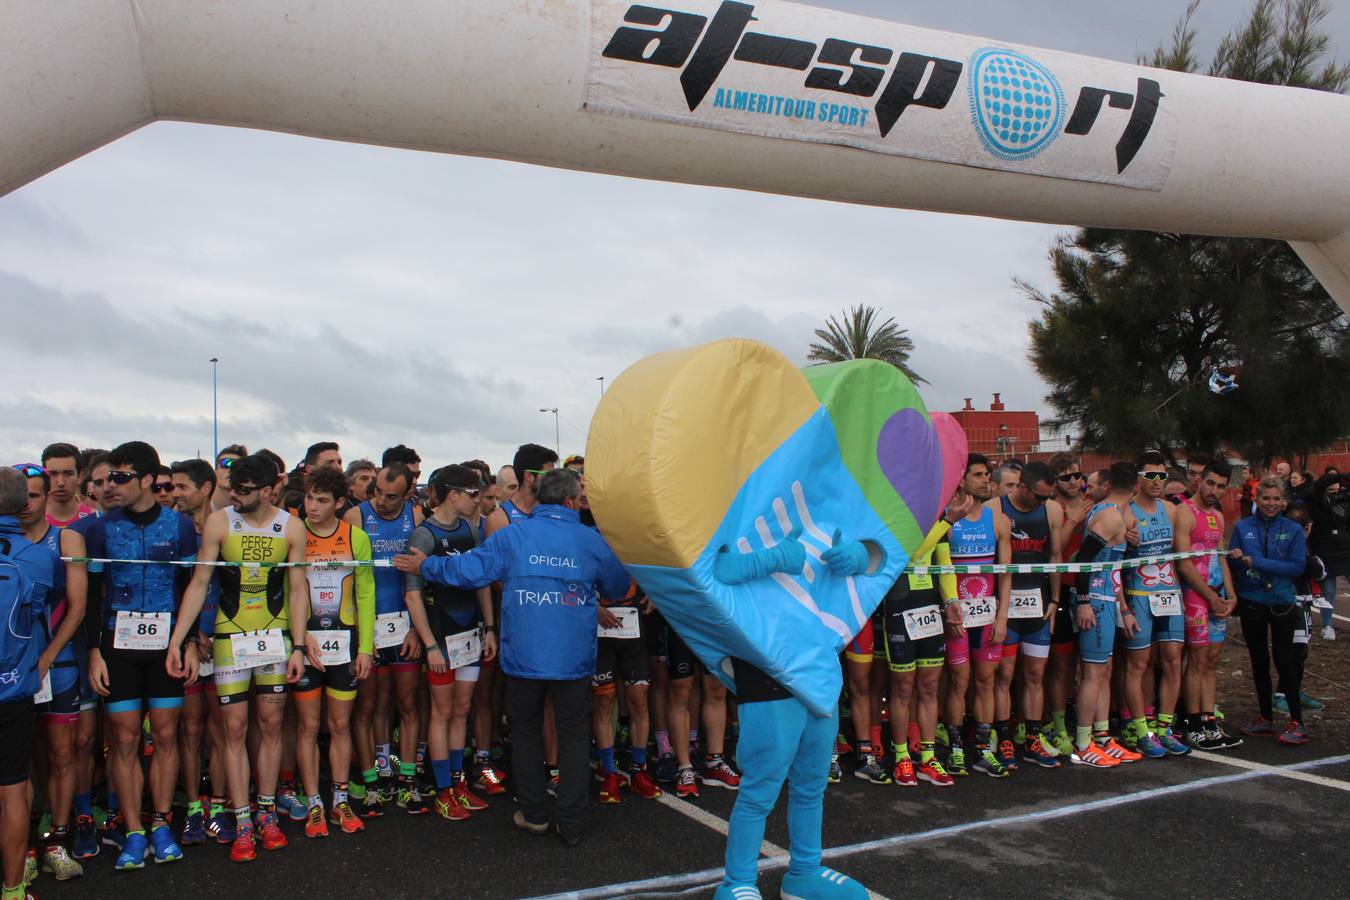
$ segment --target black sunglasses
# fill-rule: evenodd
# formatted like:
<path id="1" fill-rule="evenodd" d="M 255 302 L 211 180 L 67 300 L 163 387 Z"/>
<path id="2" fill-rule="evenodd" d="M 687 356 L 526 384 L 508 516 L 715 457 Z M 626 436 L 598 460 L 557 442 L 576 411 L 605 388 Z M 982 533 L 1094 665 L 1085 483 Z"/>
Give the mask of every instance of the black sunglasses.
<path id="1" fill-rule="evenodd" d="M 172 491 L 173 487 L 172 482 L 157 482 L 154 486 L 154 493 L 167 493 Z"/>
<path id="2" fill-rule="evenodd" d="M 255 485 L 242 485 L 231 483 L 230 492 L 241 497 L 246 497 L 261 488 Z"/>
<path id="3" fill-rule="evenodd" d="M 117 485 L 124 485 L 143 476 L 134 472 L 114 471 L 108 474 L 108 480 Z"/>
<path id="4" fill-rule="evenodd" d="M 1056 476 L 1057 480 L 1062 483 L 1068 483 L 1082 478 L 1083 474 L 1080 472 L 1073 472 L 1071 473 L 1066 473 Z"/>

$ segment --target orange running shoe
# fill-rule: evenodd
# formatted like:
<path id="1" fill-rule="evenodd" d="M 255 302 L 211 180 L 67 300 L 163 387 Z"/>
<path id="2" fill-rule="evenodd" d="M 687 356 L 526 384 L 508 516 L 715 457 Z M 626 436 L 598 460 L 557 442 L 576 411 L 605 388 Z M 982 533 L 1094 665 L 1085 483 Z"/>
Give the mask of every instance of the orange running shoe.
<path id="1" fill-rule="evenodd" d="M 910 756 L 903 756 L 896 761 L 893 768 L 892 779 L 897 786 L 916 786 L 918 782 L 914 764 Z"/>
<path id="2" fill-rule="evenodd" d="M 262 845 L 265 850 L 272 851 L 282 849 L 288 846 L 288 841 L 279 826 L 275 811 L 259 812 L 259 829 Z"/>
<path id="3" fill-rule="evenodd" d="M 460 802 L 450 789 L 445 789 L 437 793 L 433 806 L 436 813 L 447 820 L 459 821 L 470 818 L 470 813 Z"/>
<path id="4" fill-rule="evenodd" d="M 616 804 L 622 801 L 621 792 L 621 780 L 616 772 L 610 772 L 603 777 L 599 793 L 599 802 L 603 804 Z"/>
<path id="5" fill-rule="evenodd" d="M 230 860 L 234 862 L 248 862 L 256 859 L 256 853 L 254 833 L 252 827 L 242 827 L 237 830 L 236 837 L 231 847 Z"/>
<path id="6" fill-rule="evenodd" d="M 305 827 L 305 837 L 312 839 L 328 838 L 329 834 L 324 808 L 320 805 L 309 806 Z"/>
<path id="7" fill-rule="evenodd" d="M 1072 763 L 1086 765 L 1090 767 L 1106 769 L 1112 768 L 1120 764 L 1120 760 L 1105 753 L 1103 748 L 1092 742 L 1085 749 L 1073 751 L 1070 758 Z"/>
<path id="8" fill-rule="evenodd" d="M 334 805 L 329 817 L 331 823 L 339 826 L 344 833 L 353 834 L 364 830 L 364 824 L 362 820 L 354 811 L 347 800 Z"/>
<path id="9" fill-rule="evenodd" d="M 451 792 L 462 806 L 469 811 L 479 811 L 487 809 L 489 805 L 487 801 L 479 797 L 470 790 L 466 780 L 462 778 L 452 787 Z"/>
<path id="10" fill-rule="evenodd" d="M 1119 744 L 1113 736 L 1108 740 L 1106 744 L 1102 749 L 1108 755 L 1118 760 L 1122 763 L 1131 763 L 1139 761 L 1143 758 L 1142 754 L 1128 749 Z"/>

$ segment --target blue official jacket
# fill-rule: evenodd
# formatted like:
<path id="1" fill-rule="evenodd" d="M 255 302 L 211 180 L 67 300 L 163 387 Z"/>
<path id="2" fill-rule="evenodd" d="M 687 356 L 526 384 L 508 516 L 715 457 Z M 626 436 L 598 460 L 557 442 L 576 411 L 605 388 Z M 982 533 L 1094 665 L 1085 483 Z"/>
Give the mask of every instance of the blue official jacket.
<path id="1" fill-rule="evenodd" d="M 24 537 L 21 525 L 15 516 L 0 516 L 0 560 L 14 565 L 29 582 L 31 589 L 21 603 L 11 608 L 0 610 L 0 704 L 31 698 L 41 687 L 37 672 L 37 661 L 47 642 L 41 624 L 48 593 L 53 588 L 56 568 L 64 566 L 47 548 L 32 543 Z"/>
<path id="2" fill-rule="evenodd" d="M 1301 576 L 1306 566 L 1307 552 L 1305 537 L 1301 526 L 1282 515 L 1269 520 L 1258 513 L 1238 521 L 1229 544 L 1252 558 L 1252 568 L 1245 568 L 1238 562 L 1234 588 L 1241 599 L 1265 605 L 1293 604 L 1295 594 L 1293 580 Z"/>
<path id="3" fill-rule="evenodd" d="M 477 588 L 499 580 L 504 584 L 500 628 L 502 670 L 513 677 L 547 680 L 572 680 L 593 675 L 597 658 L 598 596 L 622 597 L 630 586 L 630 576 L 599 533 L 581 524 L 577 512 L 558 505 L 538 505 L 531 516 L 495 533 L 482 545 L 462 555 L 428 557 L 420 568 L 423 579 L 460 588 Z"/>

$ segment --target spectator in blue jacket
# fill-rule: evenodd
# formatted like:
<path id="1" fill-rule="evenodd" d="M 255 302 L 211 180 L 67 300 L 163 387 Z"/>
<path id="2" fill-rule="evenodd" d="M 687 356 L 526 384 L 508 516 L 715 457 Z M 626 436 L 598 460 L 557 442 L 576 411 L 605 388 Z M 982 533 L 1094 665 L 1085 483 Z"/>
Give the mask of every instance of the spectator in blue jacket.
<path id="1" fill-rule="evenodd" d="M 0 469 L 0 735 L 0 816 L 0 856 L 3 860 L 3 881 L 6 895 L 22 888 L 30 809 L 28 789 L 31 766 L 35 714 L 33 696 L 39 689 L 38 660 L 47 643 L 40 623 L 48 593 L 54 585 L 55 563 L 50 550 L 27 541 L 17 516 L 28 502 L 27 474 L 8 467 Z"/>
<path id="2" fill-rule="evenodd" d="M 567 845 L 578 843 L 588 798 L 592 681 L 596 663 L 599 596 L 624 596 L 631 578 L 598 532 L 579 522 L 582 489 L 579 475 L 565 468 L 548 471 L 539 482 L 536 506 L 529 517 L 493 534 L 484 544 L 462 555 L 428 557 L 416 550 L 395 558 L 395 566 L 405 572 L 419 572 L 424 580 L 469 589 L 503 581 L 500 645 L 501 668 L 506 677 L 505 709 L 511 725 L 513 771 L 519 808 L 515 815 L 516 825 L 535 834 L 547 834 L 549 817 L 543 758 L 542 732 L 545 695 L 552 696 L 558 740 L 557 830 Z"/>
<path id="3" fill-rule="evenodd" d="M 1238 564 L 1234 584 L 1239 598 L 1237 610 L 1249 652 L 1260 712 L 1241 732 L 1248 735 L 1274 735 L 1272 684 L 1270 674 L 1272 655 L 1279 679 L 1279 688 L 1288 701 L 1290 722 L 1278 736 L 1281 743 L 1293 745 L 1305 743 L 1308 739 L 1300 702 L 1302 669 L 1295 652 L 1295 633 L 1303 620 L 1295 596 L 1294 580 L 1302 576 L 1308 559 L 1304 528 L 1283 515 L 1285 504 L 1283 481 L 1269 476 L 1256 485 L 1256 513 L 1239 521 L 1232 533 L 1230 555 Z"/>

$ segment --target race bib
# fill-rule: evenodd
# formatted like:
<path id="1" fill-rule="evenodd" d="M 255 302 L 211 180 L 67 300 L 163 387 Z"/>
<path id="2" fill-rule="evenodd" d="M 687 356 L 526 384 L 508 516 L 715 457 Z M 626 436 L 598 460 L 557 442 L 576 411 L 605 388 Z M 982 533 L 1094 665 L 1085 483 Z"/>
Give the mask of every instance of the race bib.
<path id="1" fill-rule="evenodd" d="M 245 669 L 285 662 L 287 658 L 283 633 L 279 628 L 231 635 L 230 637 L 235 669 Z"/>
<path id="2" fill-rule="evenodd" d="M 482 656 L 482 638 L 479 629 L 473 629 L 458 634 L 446 636 L 445 643 L 448 668 L 455 669 L 478 664 Z"/>
<path id="3" fill-rule="evenodd" d="M 1314 595 L 1310 598 L 1312 602 L 1313 607 L 1317 609 L 1335 609 L 1334 604 L 1324 595 Z"/>
<path id="4" fill-rule="evenodd" d="M 340 666 L 351 662 L 351 631 L 344 629 L 333 630 L 312 630 L 307 633 L 313 636 L 319 647 L 319 660 L 325 666 Z"/>
<path id="5" fill-rule="evenodd" d="M 919 640 L 941 634 L 943 630 L 944 624 L 941 612 L 936 605 L 930 605 L 916 609 L 903 611 L 903 620 L 906 633 L 911 640 Z"/>
<path id="6" fill-rule="evenodd" d="M 33 695 L 33 703 L 40 704 L 48 703 L 52 700 L 53 694 L 50 670 L 43 678 L 39 691 Z"/>
<path id="7" fill-rule="evenodd" d="M 1042 618 L 1044 614 L 1042 603 L 1042 594 L 1039 588 L 1027 590 L 1013 590 L 1010 596 L 1009 619 L 1029 619 Z"/>
<path id="8" fill-rule="evenodd" d="M 407 611 L 381 614 L 376 617 L 375 636 L 375 648 L 397 647 L 402 644 L 410 629 L 410 620 Z"/>
<path id="9" fill-rule="evenodd" d="M 607 638 L 632 639 L 641 637 L 640 622 L 640 611 L 634 607 L 615 607 L 608 610 L 620 619 L 620 624 L 613 628 L 598 627 L 598 637 Z"/>
<path id="10" fill-rule="evenodd" d="M 967 628 L 981 627 L 993 624 L 995 617 L 995 611 L 994 598 L 990 597 L 962 598 L 963 626 Z"/>
<path id="11" fill-rule="evenodd" d="M 167 648 L 171 632 L 170 613 L 166 612 L 152 613 L 139 613 L 127 611 L 118 611 L 115 626 L 114 647 L 118 649 L 133 650 L 162 650 Z"/>
<path id="12" fill-rule="evenodd" d="M 1149 601 L 1150 609 L 1154 617 L 1181 615 L 1182 609 L 1180 591 L 1161 591 L 1149 593 Z"/>
<path id="13" fill-rule="evenodd" d="M 199 679 L 203 679 L 214 675 L 215 668 L 213 659 L 208 657 L 199 663 L 198 674 Z"/>

